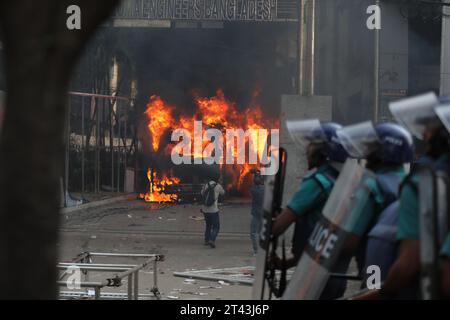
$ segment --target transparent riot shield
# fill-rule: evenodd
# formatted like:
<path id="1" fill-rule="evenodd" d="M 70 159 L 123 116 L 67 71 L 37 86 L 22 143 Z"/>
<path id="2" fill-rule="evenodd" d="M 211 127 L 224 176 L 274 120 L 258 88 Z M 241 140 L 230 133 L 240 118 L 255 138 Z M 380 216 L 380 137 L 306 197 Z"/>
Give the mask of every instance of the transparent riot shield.
<path id="1" fill-rule="evenodd" d="M 343 248 L 348 235 L 358 220 L 357 213 L 360 210 L 353 210 L 358 204 L 368 200 L 371 191 L 367 190 L 366 179 L 375 178 L 374 174 L 364 168 L 355 159 L 349 159 L 345 164 L 326 204 L 322 212 L 321 220 L 317 223 L 292 277 L 283 296 L 284 300 L 314 300 L 319 298 L 329 279 L 332 271 Z"/>
<path id="2" fill-rule="evenodd" d="M 432 168 L 424 167 L 418 171 L 419 182 L 418 186 L 419 200 L 419 209 L 420 213 L 419 217 L 420 225 L 420 250 L 421 272 L 420 282 L 421 286 L 421 297 L 425 300 L 432 300 L 440 298 L 440 278 L 439 255 L 440 248 L 445 239 L 449 229 L 449 208 L 448 204 L 449 190 L 449 184 L 447 175 L 442 172 L 435 172 Z"/>
<path id="3" fill-rule="evenodd" d="M 450 208 L 449 204 L 450 188 L 450 181 L 446 173 L 440 171 L 436 173 L 437 193 L 437 227 L 439 247 L 440 249 L 446 238 L 450 230 Z"/>
<path id="4" fill-rule="evenodd" d="M 274 270 L 269 270 L 267 265 L 271 254 L 277 249 L 277 239 L 272 234 L 272 221 L 281 210 L 284 182 L 286 170 L 287 154 L 285 150 L 281 148 L 279 152 L 279 169 L 276 175 L 266 177 L 265 184 L 265 191 L 263 205 L 263 210 L 262 225 L 260 234 L 259 249 L 257 254 L 252 295 L 253 300 L 261 300 L 270 298 L 274 289 L 276 279 Z"/>

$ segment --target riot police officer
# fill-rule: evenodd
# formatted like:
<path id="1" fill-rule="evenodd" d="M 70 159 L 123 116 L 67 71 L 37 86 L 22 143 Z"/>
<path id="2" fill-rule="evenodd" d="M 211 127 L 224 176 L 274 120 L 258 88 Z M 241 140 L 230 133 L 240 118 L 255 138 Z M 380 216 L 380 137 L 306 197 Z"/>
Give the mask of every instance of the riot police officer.
<path id="1" fill-rule="evenodd" d="M 397 212 L 395 203 L 398 197 L 398 191 L 401 183 L 406 175 L 405 164 L 409 164 L 414 158 L 414 147 L 412 135 L 401 126 L 391 123 L 385 123 L 374 126 L 370 121 L 346 127 L 337 132 L 338 136 L 344 147 L 351 156 L 358 159 L 367 159 L 366 168 L 374 172 L 376 176 L 368 176 L 356 194 L 356 204 L 351 215 L 358 218 L 352 224 L 349 238 L 343 252 L 348 256 L 355 254 L 360 274 L 366 276 L 367 266 L 375 264 L 381 268 L 381 281 L 385 278 L 390 266 L 395 258 L 395 239 L 392 235 L 392 228 L 396 228 Z"/>
<path id="2" fill-rule="evenodd" d="M 343 127 L 338 124 L 330 122 L 321 122 L 318 120 L 305 120 L 303 121 L 287 122 L 288 129 L 294 140 L 298 142 L 306 148 L 306 154 L 308 165 L 309 173 L 304 176 L 299 189 L 289 201 L 285 210 L 275 219 L 272 231 L 275 236 L 282 235 L 291 224 L 295 222 L 295 227 L 292 246 L 292 251 L 293 257 L 287 260 L 284 266 L 288 268 L 295 266 L 299 260 L 308 239 L 312 231 L 329 196 L 343 164 L 348 157 L 347 153 L 338 140 L 336 132 Z M 332 298 L 340 295 L 342 290 L 345 290 L 345 282 L 337 285 L 341 287 L 338 294 L 330 293 L 325 299 Z M 280 261 L 275 258 L 274 263 L 280 268 Z M 331 290 L 323 290 L 327 293 Z M 336 287 L 335 284 L 330 287 Z"/>
<path id="3" fill-rule="evenodd" d="M 418 189 L 419 180 L 417 172 L 414 168 L 411 173 L 402 183 L 398 213 L 399 217 L 398 224 L 397 239 L 399 243 L 399 250 L 397 258 L 390 270 L 385 282 L 379 291 L 374 291 L 362 298 L 366 299 L 391 298 L 412 299 L 418 297 L 419 289 L 420 259 L 420 243 Z M 402 124 L 419 139 L 424 141 L 426 149 L 423 157 L 416 163 L 416 167 L 423 165 L 431 165 L 435 168 L 444 168 L 448 162 L 448 156 L 450 149 L 448 142 L 449 137 L 434 109 L 439 105 L 439 101 L 435 94 L 431 93 L 391 103 L 390 108 L 397 121 Z"/>
<path id="4" fill-rule="evenodd" d="M 438 217 L 439 218 L 447 221 L 437 221 L 441 228 L 447 228 L 447 230 L 440 229 L 436 230 L 438 233 L 435 239 L 442 240 L 442 245 L 440 249 L 440 260 L 437 264 L 441 267 L 441 279 L 440 293 L 443 298 L 450 299 L 450 232 L 449 228 L 450 224 L 447 207 L 448 205 L 447 201 L 449 196 L 448 193 L 444 195 L 446 202 L 445 207 L 444 216 Z M 446 129 L 448 134 L 447 136 L 447 145 L 450 144 L 450 101 L 449 96 L 445 98 L 441 98 L 441 103 L 444 99 L 443 105 L 439 106 L 435 109 L 436 113 Z M 444 171 L 447 175 L 447 182 L 450 175 L 450 153 L 449 151 L 450 147 L 447 147 L 447 152 L 440 157 L 435 166 L 436 170 Z M 445 238 L 441 236 L 445 233 Z"/>
<path id="5" fill-rule="evenodd" d="M 278 216 L 274 222 L 272 231 L 275 236 L 281 235 L 292 223 L 297 222 L 293 242 L 293 251 L 294 259 L 290 260 L 289 266 L 294 266 L 298 260 L 305 244 L 315 224 L 339 174 L 339 172 L 348 155 L 342 146 L 337 140 L 336 131 L 343 127 L 338 124 L 330 122 L 320 123 L 320 120 L 304 120 L 306 121 L 289 122 L 287 123 L 289 131 L 295 140 L 305 147 L 309 173 L 304 176 L 299 189 L 290 200 L 285 210 Z M 301 219 L 305 223 L 298 223 Z"/>

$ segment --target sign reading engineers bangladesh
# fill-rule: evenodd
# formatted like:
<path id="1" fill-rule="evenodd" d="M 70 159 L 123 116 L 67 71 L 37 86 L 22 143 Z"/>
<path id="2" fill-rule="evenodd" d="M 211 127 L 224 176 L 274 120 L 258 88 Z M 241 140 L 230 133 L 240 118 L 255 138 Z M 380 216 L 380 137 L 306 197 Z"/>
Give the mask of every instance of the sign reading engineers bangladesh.
<path id="1" fill-rule="evenodd" d="M 127 0 L 116 11 L 114 18 L 119 19 L 137 19 L 160 20 L 202 20 L 225 21 L 274 21 L 277 16 L 277 0 Z"/>

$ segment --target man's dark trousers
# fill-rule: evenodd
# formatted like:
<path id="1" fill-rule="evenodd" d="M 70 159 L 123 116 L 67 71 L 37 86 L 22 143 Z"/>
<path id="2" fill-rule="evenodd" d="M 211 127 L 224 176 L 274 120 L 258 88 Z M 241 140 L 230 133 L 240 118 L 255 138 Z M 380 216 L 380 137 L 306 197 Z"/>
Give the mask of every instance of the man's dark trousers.
<path id="1" fill-rule="evenodd" d="M 205 234 L 205 243 L 212 243 L 214 244 L 216 239 L 219 232 L 220 226 L 219 212 L 215 212 L 217 213 L 204 213 L 205 221 L 206 225 Z"/>

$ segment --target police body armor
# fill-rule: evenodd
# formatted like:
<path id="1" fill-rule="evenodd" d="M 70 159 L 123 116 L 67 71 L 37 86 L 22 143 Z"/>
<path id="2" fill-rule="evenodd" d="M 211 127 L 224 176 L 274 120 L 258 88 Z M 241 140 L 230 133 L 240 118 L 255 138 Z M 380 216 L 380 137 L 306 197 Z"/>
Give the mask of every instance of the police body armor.
<path id="1" fill-rule="evenodd" d="M 290 300 L 315 300 L 320 298 L 324 289 L 330 278 L 331 273 L 338 267 L 340 255 L 350 231 L 353 229 L 354 225 L 358 219 L 353 209 L 357 203 L 355 195 L 357 190 L 361 188 L 366 188 L 363 182 L 370 177 L 374 178 L 374 174 L 364 168 L 354 159 L 349 159 L 345 164 L 338 179 L 324 208 L 320 219 L 317 223 L 310 237 L 294 273 L 289 283 L 283 296 L 283 299 Z M 368 197 L 371 192 L 367 192 Z"/>
<path id="2" fill-rule="evenodd" d="M 366 275 L 362 282 L 362 287 L 365 287 L 367 275 L 366 274 L 367 267 L 373 265 L 379 266 L 381 274 L 381 283 L 385 280 L 388 274 L 390 268 L 395 261 L 397 256 L 398 250 L 397 232 L 398 228 L 398 213 L 399 203 L 398 198 L 399 190 L 403 177 L 391 174 L 381 174 L 377 176 L 377 183 L 383 195 L 384 199 L 383 210 L 377 218 L 376 222 L 370 230 L 368 234 L 367 244 L 365 252 L 364 269 L 359 271 Z"/>

